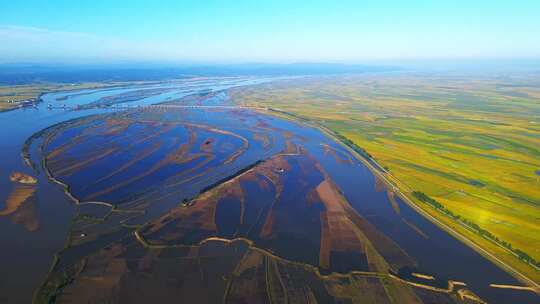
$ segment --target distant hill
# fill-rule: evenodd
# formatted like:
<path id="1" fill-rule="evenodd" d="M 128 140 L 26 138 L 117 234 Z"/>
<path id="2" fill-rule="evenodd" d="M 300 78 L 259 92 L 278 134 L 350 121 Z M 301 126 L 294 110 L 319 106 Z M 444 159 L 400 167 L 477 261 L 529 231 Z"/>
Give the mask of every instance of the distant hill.
<path id="1" fill-rule="evenodd" d="M 145 65 L 141 66 L 131 65 L 56 65 L 16 64 L 0 64 L 0 84 L 12 85 L 39 82 L 48 82 L 69 83 L 80 82 L 160 80 L 198 76 L 214 77 L 225 76 L 285 76 L 308 75 L 341 74 L 392 71 L 399 70 L 395 67 L 381 66 L 372 66 L 352 64 L 318 63 L 272 64 L 256 64 L 231 64 L 209 65 L 177 65 L 173 66 L 155 65 Z"/>

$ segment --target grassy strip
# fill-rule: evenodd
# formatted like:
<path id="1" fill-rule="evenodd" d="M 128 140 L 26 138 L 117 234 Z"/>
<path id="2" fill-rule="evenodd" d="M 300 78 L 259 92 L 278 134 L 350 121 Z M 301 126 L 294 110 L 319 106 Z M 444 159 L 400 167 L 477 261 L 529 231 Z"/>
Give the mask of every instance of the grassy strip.
<path id="1" fill-rule="evenodd" d="M 413 191 L 412 195 L 419 200 L 430 205 L 439 211 L 445 214 L 453 219 L 470 228 L 475 231 L 479 235 L 492 241 L 506 248 L 511 251 L 521 260 L 537 268 L 540 268 L 540 261 L 537 261 L 526 253 L 519 249 L 512 246 L 509 242 L 499 239 L 499 238 L 470 220 L 458 215 L 447 209 L 444 205 L 420 191 Z"/>

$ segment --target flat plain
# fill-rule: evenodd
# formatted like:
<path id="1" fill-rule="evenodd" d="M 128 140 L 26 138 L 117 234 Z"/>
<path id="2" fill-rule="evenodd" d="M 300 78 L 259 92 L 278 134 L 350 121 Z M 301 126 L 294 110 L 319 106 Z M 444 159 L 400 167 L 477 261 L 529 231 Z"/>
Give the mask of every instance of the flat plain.
<path id="1" fill-rule="evenodd" d="M 381 170 L 405 195 L 430 214 L 538 283 L 540 276 L 538 265 L 540 254 L 540 83 L 538 75 L 521 74 L 517 76 L 501 75 L 437 75 L 405 73 L 388 73 L 375 75 L 306 78 L 272 83 L 234 90 L 232 97 L 239 104 L 272 108 L 318 124 L 332 131 L 372 157 L 382 166 Z"/>

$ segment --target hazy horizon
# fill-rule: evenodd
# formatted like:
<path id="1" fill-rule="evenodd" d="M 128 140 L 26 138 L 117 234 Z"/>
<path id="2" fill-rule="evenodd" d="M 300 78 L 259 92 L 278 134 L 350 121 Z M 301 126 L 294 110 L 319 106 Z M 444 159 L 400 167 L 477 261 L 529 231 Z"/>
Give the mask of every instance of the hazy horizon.
<path id="1" fill-rule="evenodd" d="M 337 3 L 322 1 L 297 2 L 279 1 L 256 3 L 249 1 L 206 1 L 202 4 L 195 1 L 163 1 L 148 3 L 141 1 L 102 1 L 82 2 L 60 1 L 5 1 L 0 4 L 0 57 L 3 63 L 12 62 L 89 64 L 96 63 L 226 64 L 261 62 L 270 63 L 320 62 L 378 64 L 421 61 L 520 60 L 537 61 L 540 57 L 540 32 L 540 19 L 535 15 L 540 9 L 539 1 L 439 1 L 435 3 L 387 1 L 375 4 L 362 1 L 341 1 Z"/>

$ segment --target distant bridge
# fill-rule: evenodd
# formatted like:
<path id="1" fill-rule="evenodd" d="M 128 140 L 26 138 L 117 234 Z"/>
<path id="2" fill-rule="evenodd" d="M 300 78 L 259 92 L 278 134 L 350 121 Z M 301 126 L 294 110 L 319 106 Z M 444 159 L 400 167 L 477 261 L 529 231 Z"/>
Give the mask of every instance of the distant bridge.
<path id="1" fill-rule="evenodd" d="M 270 108 L 264 107 L 249 106 L 235 105 L 181 105 L 165 104 L 161 105 L 159 104 L 155 104 L 157 105 L 142 106 L 143 108 L 145 107 L 160 108 L 176 108 L 197 109 L 249 109 L 254 110 L 252 109 L 261 110 L 267 110 Z"/>
<path id="2" fill-rule="evenodd" d="M 152 105 L 117 105 L 101 106 L 97 105 L 90 108 L 97 108 L 116 109 L 120 110 L 125 109 L 132 109 L 149 108 L 166 109 L 170 108 L 173 109 L 239 109 L 262 110 L 269 110 L 269 108 L 265 107 L 248 106 L 236 105 L 187 105 L 165 104 L 154 104 Z M 58 109 L 73 110 L 90 109 L 83 105 L 71 105 L 53 106 L 49 104 L 47 108 L 50 109 Z"/>

